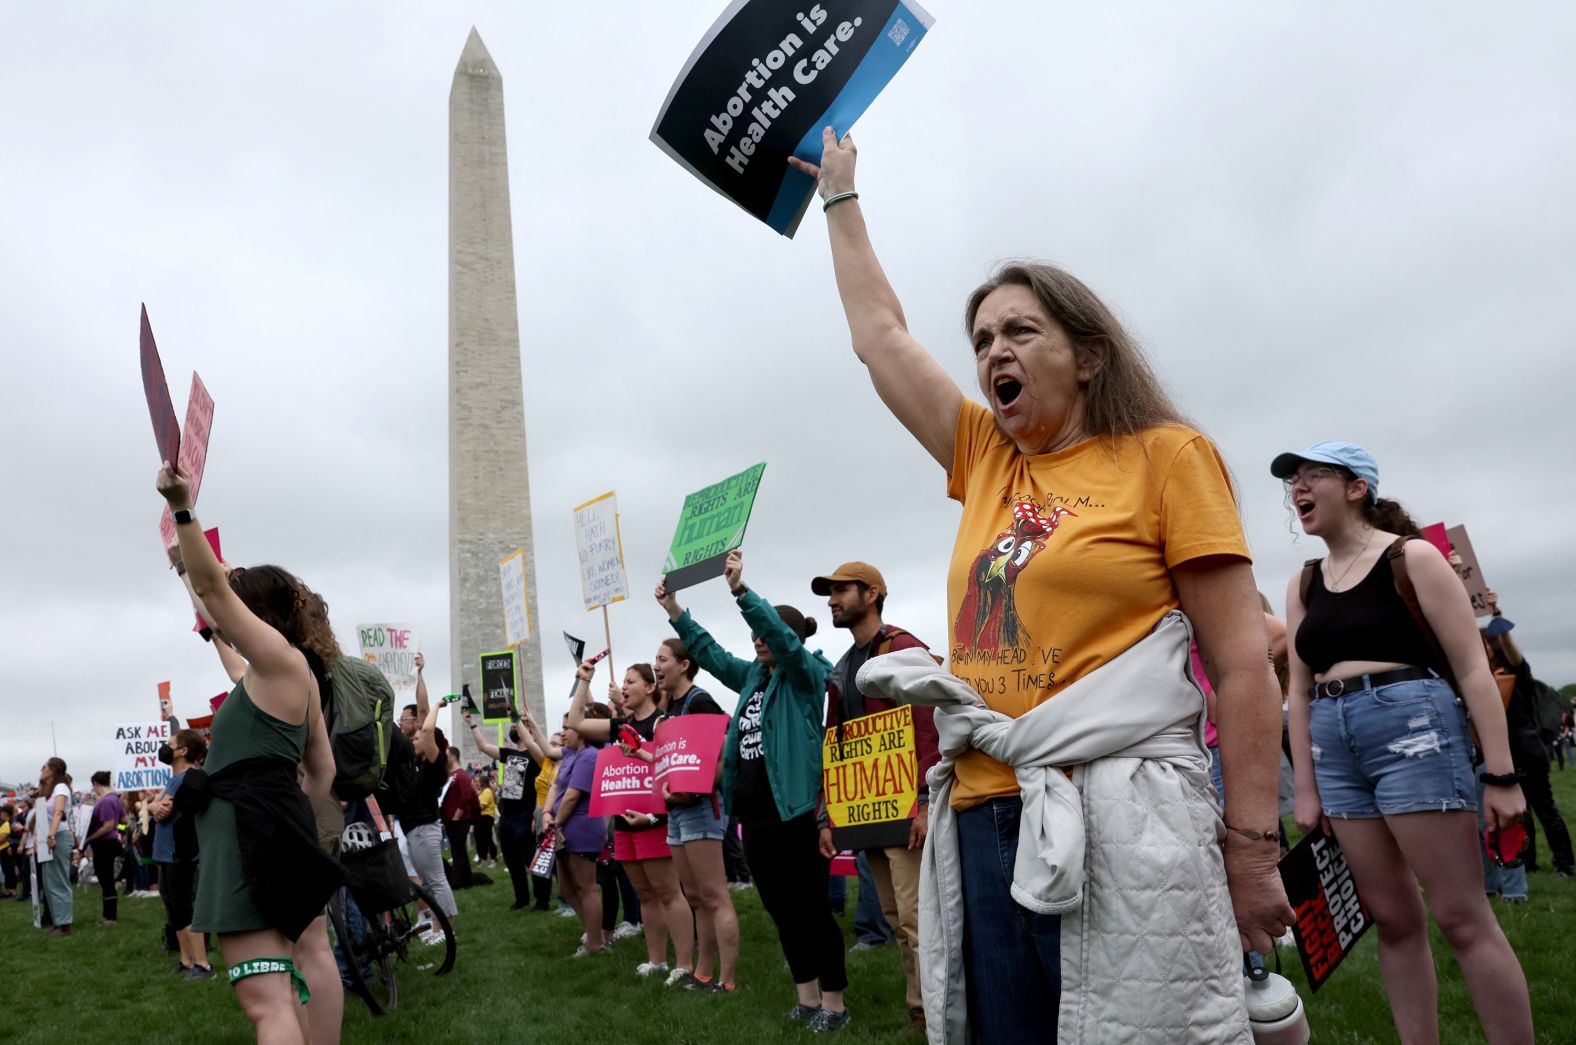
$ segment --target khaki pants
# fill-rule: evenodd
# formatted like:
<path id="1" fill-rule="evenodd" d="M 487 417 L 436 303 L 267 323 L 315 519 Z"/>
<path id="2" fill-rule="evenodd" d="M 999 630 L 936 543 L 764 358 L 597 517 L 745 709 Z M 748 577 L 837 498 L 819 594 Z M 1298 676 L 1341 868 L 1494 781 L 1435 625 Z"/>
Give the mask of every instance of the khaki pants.
<path id="1" fill-rule="evenodd" d="M 923 1011 L 918 964 L 918 896 L 922 850 L 894 847 L 864 851 L 877 887 L 883 915 L 895 932 L 907 986 L 906 1003 L 911 1016 L 923 1015 Z"/>

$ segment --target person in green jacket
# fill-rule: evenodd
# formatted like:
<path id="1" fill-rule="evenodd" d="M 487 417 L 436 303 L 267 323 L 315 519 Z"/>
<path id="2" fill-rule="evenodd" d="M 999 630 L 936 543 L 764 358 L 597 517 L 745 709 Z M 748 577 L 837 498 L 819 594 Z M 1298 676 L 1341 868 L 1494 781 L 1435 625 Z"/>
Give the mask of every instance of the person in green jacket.
<path id="1" fill-rule="evenodd" d="M 722 791 L 725 808 L 742 824 L 745 851 L 763 905 L 774 920 L 798 996 L 788 1019 L 808 1023 L 812 1030 L 831 1031 L 846 1026 L 850 1018 L 842 998 L 847 982 L 841 932 L 826 901 L 830 862 L 819 852 L 816 814 L 820 787 L 823 712 L 830 661 L 803 644 L 815 631 L 815 623 L 790 606 L 773 606 L 742 583 L 742 553 L 729 553 L 723 574 L 752 633 L 755 657 L 749 661 L 726 652 L 664 588 L 658 594 L 679 636 L 698 664 L 740 695 L 723 747 Z"/>

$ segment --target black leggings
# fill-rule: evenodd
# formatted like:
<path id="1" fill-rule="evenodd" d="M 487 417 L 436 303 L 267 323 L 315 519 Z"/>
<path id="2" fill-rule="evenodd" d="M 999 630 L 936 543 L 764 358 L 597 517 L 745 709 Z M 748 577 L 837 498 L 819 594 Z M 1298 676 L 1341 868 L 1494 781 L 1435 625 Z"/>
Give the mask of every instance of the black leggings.
<path id="1" fill-rule="evenodd" d="M 499 847 L 510 876 L 514 894 L 514 907 L 523 908 L 531 904 L 532 875 L 529 868 L 535 854 L 535 846 L 531 812 L 500 816 L 498 822 Z"/>
<path id="2" fill-rule="evenodd" d="M 470 832 L 470 821 L 457 820 L 444 822 L 444 828 L 450 847 L 450 864 L 449 881 L 453 888 L 470 888 L 474 883 L 469 852 L 467 846 L 467 839 Z"/>
<path id="3" fill-rule="evenodd" d="M 98 839 L 91 842 L 90 847 L 94 871 L 103 891 L 102 906 L 102 919 L 109 921 L 116 921 L 118 903 L 115 876 L 115 858 L 125 850 L 120 841 L 112 836 L 109 840 Z"/>
<path id="4" fill-rule="evenodd" d="M 473 821 L 473 831 L 478 861 L 495 861 L 498 855 L 493 836 L 494 818 L 483 816 Z"/>
<path id="5" fill-rule="evenodd" d="M 607 865 L 598 864 L 596 876 L 603 904 L 603 930 L 610 934 L 621 920 L 638 926 L 642 920 L 640 901 L 631 881 L 619 861 L 614 861 Z M 620 906 L 622 902 L 622 918 L 620 918 Z"/>
<path id="6" fill-rule="evenodd" d="M 847 985 L 842 933 L 827 904 L 830 862 L 819 853 L 819 833 L 813 812 L 785 822 L 744 823 L 744 850 L 761 902 L 777 926 L 780 943 L 795 984 L 817 981 L 823 991 L 843 991 Z"/>

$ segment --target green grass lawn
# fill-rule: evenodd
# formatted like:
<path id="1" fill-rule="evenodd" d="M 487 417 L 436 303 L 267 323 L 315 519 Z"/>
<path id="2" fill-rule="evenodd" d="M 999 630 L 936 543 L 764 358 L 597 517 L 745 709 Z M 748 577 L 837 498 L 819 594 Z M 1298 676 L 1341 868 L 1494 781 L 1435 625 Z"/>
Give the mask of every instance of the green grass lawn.
<path id="1" fill-rule="evenodd" d="M 744 931 L 738 996 L 717 998 L 667 990 L 632 973 L 645 954 L 640 939 L 618 942 L 614 956 L 570 959 L 580 931 L 577 921 L 540 913 L 507 911 L 512 896 L 500 866 L 497 884 L 460 894 L 459 949 L 455 972 L 442 979 L 410 971 L 400 980 L 400 1003 L 395 1013 L 374 1020 L 356 998 L 348 1000 L 343 1039 L 348 1043 L 515 1042 L 550 1035 L 552 1040 L 582 1042 L 800 1042 L 808 1034 L 781 1019 L 795 999 L 773 929 L 753 891 L 734 894 Z M 163 911 L 158 899 L 121 900 L 121 924 L 99 929 L 97 893 L 77 892 L 77 932 L 69 939 L 44 938 L 32 928 L 28 905 L 0 902 L 0 967 L 8 981 L 10 1005 L 0 1040 L 38 1043 L 152 1041 L 209 1045 L 252 1040 L 247 1023 L 222 979 L 190 985 L 167 975 L 172 961 L 159 951 Z M 1576 1043 L 1576 993 L 1569 986 L 1576 964 L 1576 879 L 1556 880 L 1547 872 L 1532 876 L 1530 903 L 1496 908 L 1530 980 L 1539 1043 Z M 1371 931 L 1316 996 L 1308 1000 L 1295 954 L 1283 954 L 1283 969 L 1305 994 L 1316 1043 L 1376 1043 L 1396 1041 L 1378 974 L 1375 936 Z M 888 947 L 849 956 L 850 1039 L 904 1041 L 903 983 L 895 949 Z M 1458 970 L 1437 932 L 1434 947 L 1439 974 L 1442 1040 L 1451 1044 L 1483 1040 Z M 1576 813 L 1575 769 L 1554 774 L 1557 794 L 1567 815 Z M 852 944 L 850 917 L 842 919 Z"/>

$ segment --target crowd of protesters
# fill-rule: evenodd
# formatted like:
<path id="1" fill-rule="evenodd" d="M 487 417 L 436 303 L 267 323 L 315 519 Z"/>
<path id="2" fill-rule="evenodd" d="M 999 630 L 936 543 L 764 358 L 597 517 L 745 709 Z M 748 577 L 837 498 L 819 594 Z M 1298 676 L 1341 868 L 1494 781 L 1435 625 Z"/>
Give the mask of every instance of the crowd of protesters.
<path id="1" fill-rule="evenodd" d="M 1497 602 L 1481 631 L 1458 575 L 1381 485 L 1375 457 L 1353 443 L 1321 442 L 1269 462 L 1302 529 L 1326 548 L 1288 583 L 1283 621 L 1257 591 L 1231 479 L 1213 443 L 1185 420 L 1113 311 L 1072 275 L 1042 263 L 1006 264 L 968 297 L 964 318 L 984 405 L 969 399 L 907 329 L 902 307 L 875 254 L 854 189 L 855 148 L 826 131 L 821 165 L 791 161 L 818 181 L 852 347 L 891 414 L 941 467 L 962 513 L 947 572 L 948 632 L 935 643 L 884 620 L 889 587 L 875 565 L 854 561 L 803 583 L 851 640 L 835 663 L 813 645 L 815 618 L 750 588 L 740 551 L 728 553 L 722 578 L 751 634 L 751 649 L 725 650 L 662 579 L 654 594 L 675 633 L 598 701 L 590 693 L 596 660 L 581 663 L 569 711 L 551 734 L 523 707 L 498 741 L 457 708 L 487 764 L 468 766 L 442 729 L 418 653 L 415 702 L 400 710 L 373 803 L 351 797 L 329 718 L 365 663 L 340 654 L 323 598 L 281 567 L 229 568 L 200 534 L 187 476 L 167 461 L 156 481 L 177 526 L 171 557 L 234 686 L 207 733 L 175 728 L 162 755 L 173 775 L 161 792 L 117 794 L 102 770 L 81 793 L 59 757 L 0 813 L 0 859 L 7 893 L 32 898 L 50 935 L 73 933 L 73 881 L 97 881 L 105 930 L 118 922 L 120 889 L 162 897 L 175 973 L 189 981 L 213 978 L 212 945 L 261 1041 L 336 1040 L 345 999 L 323 912 L 340 882 L 339 831 L 376 808 L 433 908 L 418 927 L 429 939 L 461 918 L 456 893 L 489 882 L 501 856 L 517 911 L 551 911 L 552 886 L 583 934 L 568 959 L 601 962 L 620 938 L 642 936 L 646 953 L 629 974 L 725 999 L 739 993 L 740 926 L 733 891 L 750 882 L 776 931 L 786 978 L 749 986 L 787 1002 L 786 1019 L 822 1034 L 853 1021 L 822 760 L 826 730 L 910 704 L 920 796 L 892 839 L 859 850 L 859 950 L 895 941 L 910 1032 L 935 1040 L 1248 1042 L 1242 971 L 1282 939 L 1295 919 L 1278 875 L 1288 803 L 1302 831 L 1325 830 L 1339 842 L 1376 923 L 1382 980 L 1403 1040 L 1438 1040 L 1437 993 L 1426 925 L 1431 908 L 1492 1042 L 1533 1039 L 1527 980 L 1488 900 L 1525 901 L 1540 825 L 1554 875 L 1576 874 L 1569 833 L 1548 785 L 1572 741 L 1571 707 L 1537 680 Z M 709 790 L 660 793 L 662 812 L 592 816 L 599 752 L 610 744 L 647 761 L 660 723 L 693 714 L 729 720 Z M 732 713 L 695 681 L 702 670 L 735 695 Z"/>

